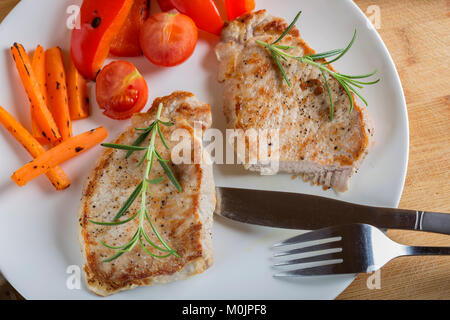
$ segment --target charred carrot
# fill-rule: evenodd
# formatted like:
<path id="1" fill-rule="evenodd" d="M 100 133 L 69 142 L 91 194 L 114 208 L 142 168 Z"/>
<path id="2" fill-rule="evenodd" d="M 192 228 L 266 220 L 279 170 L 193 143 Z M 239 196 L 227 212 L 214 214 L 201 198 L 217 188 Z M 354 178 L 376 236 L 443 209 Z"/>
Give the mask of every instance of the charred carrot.
<path id="1" fill-rule="evenodd" d="M 42 131 L 43 136 L 51 142 L 58 142 L 61 138 L 58 128 L 52 115 L 49 110 L 39 87 L 39 85 L 31 65 L 30 60 L 22 45 L 15 43 L 11 48 L 12 54 L 19 74 L 26 92 L 32 105 L 33 112 L 34 112 L 36 121 L 39 127 Z"/>
<path id="2" fill-rule="evenodd" d="M 34 159 L 47 151 L 44 148 L 17 120 L 4 109 L 0 105 L 0 121 L 4 126 L 11 134 L 30 154 Z M 64 172 L 60 167 L 56 166 L 47 171 L 46 175 L 51 182 L 57 190 L 62 190 L 70 186 L 70 182 L 68 178 Z"/>
<path id="3" fill-rule="evenodd" d="M 91 130 L 82 134 L 72 137 L 62 142 L 58 145 L 35 158 L 35 159 L 19 169 L 10 177 L 17 185 L 22 186 L 37 177 L 47 172 L 52 168 L 80 154 L 98 144 L 107 137 L 107 130 L 103 127 L 99 127 L 99 128 Z"/>
<path id="4" fill-rule="evenodd" d="M 36 122 L 34 114 L 31 109 L 31 121 L 32 135 L 40 144 L 44 146 L 48 144 L 50 142 L 43 136 L 42 131 L 38 126 Z"/>
<path id="5" fill-rule="evenodd" d="M 72 123 L 70 118 L 66 82 L 66 78 L 62 56 L 61 49 L 57 47 L 46 50 L 45 56 L 47 79 L 47 88 L 48 106 L 55 120 L 61 134 L 62 140 L 66 140 L 72 136 Z"/>
<path id="6" fill-rule="evenodd" d="M 70 59 L 67 77 L 68 94 L 69 104 L 70 116 L 72 120 L 76 120 L 85 118 L 89 116 L 89 100 L 87 90 L 87 83 L 86 79 L 82 76 L 76 68 L 71 58 Z"/>
<path id="7" fill-rule="evenodd" d="M 47 102 L 47 91 L 45 86 L 46 82 L 45 61 L 45 54 L 44 50 L 42 46 L 38 45 L 33 55 L 32 62 L 32 68 L 39 85 L 41 93 L 43 97 L 45 102 Z M 38 126 L 35 114 L 34 115 L 32 104 L 31 107 L 31 114 L 32 134 L 40 144 L 44 145 L 48 144 L 49 141 L 43 136 L 42 131 Z"/>

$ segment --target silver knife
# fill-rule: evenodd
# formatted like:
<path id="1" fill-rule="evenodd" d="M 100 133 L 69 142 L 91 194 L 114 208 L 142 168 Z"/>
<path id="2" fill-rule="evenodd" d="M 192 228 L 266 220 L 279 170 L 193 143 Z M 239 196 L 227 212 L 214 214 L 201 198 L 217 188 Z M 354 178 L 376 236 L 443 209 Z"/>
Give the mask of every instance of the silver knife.
<path id="1" fill-rule="evenodd" d="M 450 234 L 450 214 L 389 208 L 365 206 L 317 196 L 296 193 L 217 187 L 216 191 L 217 197 L 216 214 L 234 220 L 246 223 L 272 227 L 292 229 L 312 230 L 334 225 L 357 223 L 365 223 L 381 228 L 425 231 L 446 234 Z"/>

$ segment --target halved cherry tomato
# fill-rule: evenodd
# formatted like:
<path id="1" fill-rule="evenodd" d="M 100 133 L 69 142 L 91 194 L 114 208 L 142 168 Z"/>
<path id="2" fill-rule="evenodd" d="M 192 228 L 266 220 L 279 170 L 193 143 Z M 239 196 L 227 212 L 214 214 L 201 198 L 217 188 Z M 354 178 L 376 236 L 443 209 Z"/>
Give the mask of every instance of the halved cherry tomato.
<path id="1" fill-rule="evenodd" d="M 175 8 L 171 3 L 170 0 L 157 0 L 158 3 L 160 7 L 161 11 L 166 12 L 171 10 Z"/>
<path id="2" fill-rule="evenodd" d="M 139 44 L 139 35 L 140 29 L 147 18 L 149 14 L 150 6 L 150 0 L 134 0 L 134 3 L 126 21 L 112 42 L 110 49 L 110 53 L 116 56 L 124 57 L 139 56 L 143 54 Z"/>
<path id="3" fill-rule="evenodd" d="M 254 10 L 255 8 L 255 0 L 225 0 L 225 3 L 228 20 L 233 20 L 242 15 L 246 13 L 248 13 Z"/>
<path id="4" fill-rule="evenodd" d="M 149 17 L 141 29 L 140 38 L 140 44 L 145 56 L 153 63 L 160 66 L 174 66 L 180 64 L 190 57 L 194 50 L 197 42 L 198 36 L 197 28 L 192 19 L 185 15 L 180 13 L 170 13 L 160 12 Z"/>
<path id="5" fill-rule="evenodd" d="M 148 88 L 145 80 L 133 64 L 125 61 L 114 61 L 103 68 L 98 75 L 96 81 L 96 100 L 105 115 L 113 119 L 125 119 L 129 118 L 135 113 L 141 111 L 146 104 L 148 99 Z"/>
<path id="6" fill-rule="evenodd" d="M 180 12 L 192 18 L 199 29 L 206 31 L 213 34 L 220 35 L 221 31 L 223 27 L 223 21 L 217 8 L 213 0 L 170 0 L 173 6 Z"/>
<path id="7" fill-rule="evenodd" d="M 84 0 L 80 10 L 80 28 L 75 28 L 72 33 L 71 42 L 71 52 L 72 58 L 77 69 L 85 78 L 94 79 L 102 66 L 109 52 L 110 45 L 115 36 L 123 25 L 128 15 L 133 4 L 133 0 Z"/>

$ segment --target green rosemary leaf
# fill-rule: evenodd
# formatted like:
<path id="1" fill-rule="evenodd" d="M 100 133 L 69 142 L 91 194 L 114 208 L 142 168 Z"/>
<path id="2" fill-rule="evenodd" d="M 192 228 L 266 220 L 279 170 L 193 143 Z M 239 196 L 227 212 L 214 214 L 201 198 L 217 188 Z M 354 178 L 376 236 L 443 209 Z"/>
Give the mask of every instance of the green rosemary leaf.
<path id="1" fill-rule="evenodd" d="M 288 27 L 278 39 L 272 43 L 272 45 L 277 43 L 283 39 L 291 30 L 294 27 L 302 12 L 303 11 L 299 11 L 295 18 L 294 19 Z"/>
<path id="2" fill-rule="evenodd" d="M 348 51 L 352 46 L 356 38 L 357 32 L 356 28 L 352 39 L 345 49 L 341 52 L 339 56 L 332 60 L 324 64 L 328 65 L 338 60 L 348 52 Z"/>
<path id="3" fill-rule="evenodd" d="M 150 240 L 150 239 L 143 229 L 142 228 L 141 233 L 148 244 L 155 248 L 156 249 L 160 251 L 166 252 L 170 252 L 171 253 L 176 251 L 169 248 L 162 248 L 157 245 Z"/>
<path id="4" fill-rule="evenodd" d="M 158 122 L 156 125 L 156 127 L 157 131 L 160 138 L 163 144 L 168 151 L 170 149 L 165 140 L 162 133 Z"/>
<path id="5" fill-rule="evenodd" d="M 338 78 L 335 78 L 341 85 L 343 87 L 347 94 L 349 99 L 350 105 L 350 109 L 349 113 L 351 113 L 353 111 L 354 107 L 353 95 L 351 93 L 346 83 Z"/>
<path id="6" fill-rule="evenodd" d="M 271 47 L 272 49 L 272 45 L 265 42 L 259 40 L 255 40 L 256 43 L 260 45 L 270 49 Z"/>
<path id="7" fill-rule="evenodd" d="M 354 80 L 351 81 L 351 83 L 355 83 L 365 85 L 372 85 L 377 83 L 382 79 L 377 79 L 377 80 L 370 82 L 365 82 Z"/>
<path id="8" fill-rule="evenodd" d="M 156 122 L 155 121 L 151 123 L 148 127 L 144 128 L 135 128 L 136 131 L 150 132 L 153 128 Z"/>
<path id="9" fill-rule="evenodd" d="M 120 252 L 130 252 L 134 247 L 137 243 L 139 238 L 140 238 L 141 232 L 140 234 L 141 230 L 139 228 L 138 230 L 135 234 L 135 235 L 129 243 L 130 245 L 124 248 L 120 249 L 117 250 Z"/>
<path id="10" fill-rule="evenodd" d="M 124 145 L 108 143 L 102 143 L 101 146 L 109 148 L 117 149 L 122 150 L 138 151 L 145 150 L 148 148 L 146 147 L 135 146 L 129 145 Z"/>
<path id="11" fill-rule="evenodd" d="M 283 59 L 283 61 L 288 61 L 288 59 L 284 56 L 279 54 L 275 51 L 274 50 L 275 55 L 279 58 Z"/>
<path id="12" fill-rule="evenodd" d="M 139 136 L 132 145 L 135 146 L 140 146 L 143 142 L 148 136 L 150 134 L 151 130 L 150 131 L 146 131 L 143 133 L 139 135 Z M 128 151 L 125 157 L 126 159 L 130 157 L 134 151 L 133 150 L 129 150 L 131 151 Z"/>
<path id="13" fill-rule="evenodd" d="M 153 179 L 149 180 L 151 179 L 146 179 L 147 183 L 152 184 L 157 184 L 165 180 L 165 178 L 164 177 L 160 177 L 158 178 Z"/>
<path id="14" fill-rule="evenodd" d="M 343 81 L 344 81 L 348 84 L 351 84 L 355 86 L 360 89 L 364 88 L 359 84 L 355 82 L 353 81 L 355 80 L 344 78 L 341 77 Z"/>
<path id="15" fill-rule="evenodd" d="M 138 231 L 137 231 L 129 242 L 123 246 L 119 247 L 115 247 L 109 246 L 105 243 L 102 240 L 101 242 L 105 247 L 114 248 L 118 248 L 113 250 L 121 250 L 121 251 L 111 257 L 104 260 L 102 261 L 105 262 L 110 262 L 116 259 L 122 255 L 126 251 L 122 251 L 121 249 L 126 249 L 132 246 L 136 243 L 136 236 L 138 233 Z"/>
<path id="16" fill-rule="evenodd" d="M 135 200 L 141 191 L 142 190 L 143 182 L 141 181 L 137 187 L 135 189 L 130 196 L 125 202 L 119 211 L 116 215 L 113 220 L 114 221 L 118 220 L 129 208 Z"/>
<path id="17" fill-rule="evenodd" d="M 334 115 L 334 104 L 331 89 L 328 82 L 327 78 L 323 70 L 321 70 L 322 75 L 325 81 L 326 89 L 327 87 L 330 103 L 330 121 L 333 121 Z"/>
<path id="18" fill-rule="evenodd" d="M 279 49 L 286 50 L 292 49 L 296 47 L 295 46 L 281 45 L 273 45 L 273 47 L 275 47 Z"/>
<path id="19" fill-rule="evenodd" d="M 94 224 L 108 226 L 114 226 L 124 224 L 134 219 L 138 214 L 137 212 L 136 214 L 131 217 L 127 219 L 122 221 L 112 222 L 100 222 L 91 220 L 87 220 L 90 222 Z"/>
<path id="20" fill-rule="evenodd" d="M 170 121 L 166 122 L 159 120 L 158 121 L 158 122 L 164 125 L 169 127 L 174 125 L 174 122 Z"/>
<path id="21" fill-rule="evenodd" d="M 165 161 L 163 161 L 158 158 L 158 162 L 159 162 L 161 166 L 164 170 L 169 179 L 179 192 L 182 192 L 182 190 L 181 186 L 175 177 L 172 171 Z M 158 153 L 155 151 L 156 155 L 160 157 Z"/>
<path id="22" fill-rule="evenodd" d="M 139 241 L 142 249 L 148 254 L 153 257 L 158 258 L 165 258 L 170 256 L 171 254 L 171 253 L 164 255 L 156 255 L 152 253 L 147 249 L 142 241 L 142 240 L 139 236 Z"/>
<path id="23" fill-rule="evenodd" d="M 118 250 L 123 249 L 130 245 L 130 243 L 124 244 L 126 245 L 118 246 L 111 246 L 107 244 L 102 240 L 103 241 L 100 241 L 102 245 L 106 247 L 114 250 Z"/>
<path id="24" fill-rule="evenodd" d="M 351 86 L 352 85 L 347 84 L 348 88 L 353 92 L 364 102 L 367 107 L 368 105 L 368 104 L 365 98 L 363 97 L 362 96 L 356 89 Z"/>
<path id="25" fill-rule="evenodd" d="M 124 253 L 132 251 L 132 250 L 136 245 L 138 243 L 138 239 L 140 238 L 136 238 L 132 244 L 131 242 L 131 246 L 123 249 L 117 249 L 118 252 Z"/>
<path id="26" fill-rule="evenodd" d="M 282 74 L 289 87 L 291 87 L 292 86 L 290 80 L 289 80 L 285 71 L 281 63 L 278 58 L 277 54 L 271 48 L 270 51 L 271 54 Z"/>
<path id="27" fill-rule="evenodd" d="M 140 167 L 146 159 L 147 158 L 147 154 L 149 151 L 148 149 L 144 155 L 143 155 L 138 164 L 137 167 Z"/>
<path id="28" fill-rule="evenodd" d="M 339 54 L 342 53 L 343 49 L 337 49 L 333 50 L 321 53 L 308 55 L 304 56 L 310 58 L 313 60 L 319 60 L 331 57 Z"/>
<path id="29" fill-rule="evenodd" d="M 110 262 L 117 259 L 118 258 L 122 255 L 123 255 L 124 252 L 118 252 L 118 253 L 111 257 L 107 259 L 104 259 L 103 262 L 105 263 Z"/>
<path id="30" fill-rule="evenodd" d="M 149 172 L 150 172 L 153 166 L 154 158 L 154 152 L 151 152 L 147 159 L 149 162 L 150 163 L 149 168 Z"/>
<path id="31" fill-rule="evenodd" d="M 377 72 L 377 70 L 376 70 L 372 72 L 367 74 L 361 75 L 349 75 L 339 74 L 343 77 L 353 79 L 361 79 L 370 77 L 376 74 Z"/>
<path id="32" fill-rule="evenodd" d="M 170 247 L 164 240 L 160 235 L 159 233 L 154 226 L 149 217 L 148 214 L 147 210 L 145 210 L 145 215 L 152 229 L 152 230 L 157 237 L 158 239 L 168 251 L 169 249 L 171 253 L 178 257 L 179 257 L 175 250 L 171 249 Z"/>

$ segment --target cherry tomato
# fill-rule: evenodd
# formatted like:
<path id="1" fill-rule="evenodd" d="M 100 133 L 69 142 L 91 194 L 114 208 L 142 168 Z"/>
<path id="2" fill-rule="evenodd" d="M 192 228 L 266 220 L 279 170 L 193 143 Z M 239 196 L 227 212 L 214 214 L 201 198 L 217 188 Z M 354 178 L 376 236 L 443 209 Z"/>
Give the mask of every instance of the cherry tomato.
<path id="1" fill-rule="evenodd" d="M 141 27 L 148 16 L 150 8 L 150 0 L 135 0 L 127 19 L 122 27 L 113 40 L 110 47 L 110 53 L 116 56 L 125 57 L 139 56 L 143 54 L 139 44 L 139 32 Z"/>
<path id="2" fill-rule="evenodd" d="M 103 68 L 98 75 L 96 81 L 96 100 L 105 115 L 113 119 L 125 119 L 129 118 L 135 113 L 141 111 L 146 104 L 148 99 L 148 88 L 145 80 L 133 64 L 125 61 L 114 61 Z"/>
<path id="3" fill-rule="evenodd" d="M 145 56 L 153 63 L 160 66 L 174 66 L 180 64 L 190 57 L 194 50 L 198 39 L 198 32 L 195 24 L 192 19 L 185 15 L 178 13 L 170 13 L 160 12 L 149 17 L 141 29 L 140 36 L 140 44 Z"/>
<path id="4" fill-rule="evenodd" d="M 162 11 L 164 12 L 169 11 L 175 8 L 171 3 L 170 0 L 157 0 L 158 3 L 161 10 Z"/>
<path id="5" fill-rule="evenodd" d="M 128 15 L 133 4 L 133 0 L 84 0 L 80 10 L 80 28 L 74 28 L 71 37 L 71 55 L 74 63 L 77 69 L 85 78 L 94 79 L 102 66 L 109 52 L 110 45 L 115 35 L 120 29 L 124 23 Z"/>
<path id="6" fill-rule="evenodd" d="M 213 0 L 170 0 L 173 6 L 180 12 L 192 18 L 199 29 L 206 31 L 213 34 L 220 35 L 221 31 L 223 27 L 223 21 L 217 8 Z"/>
<path id="7" fill-rule="evenodd" d="M 255 0 L 225 0 L 225 3 L 228 20 L 233 20 L 242 15 L 246 13 L 248 13 L 254 10 L 255 8 Z"/>

